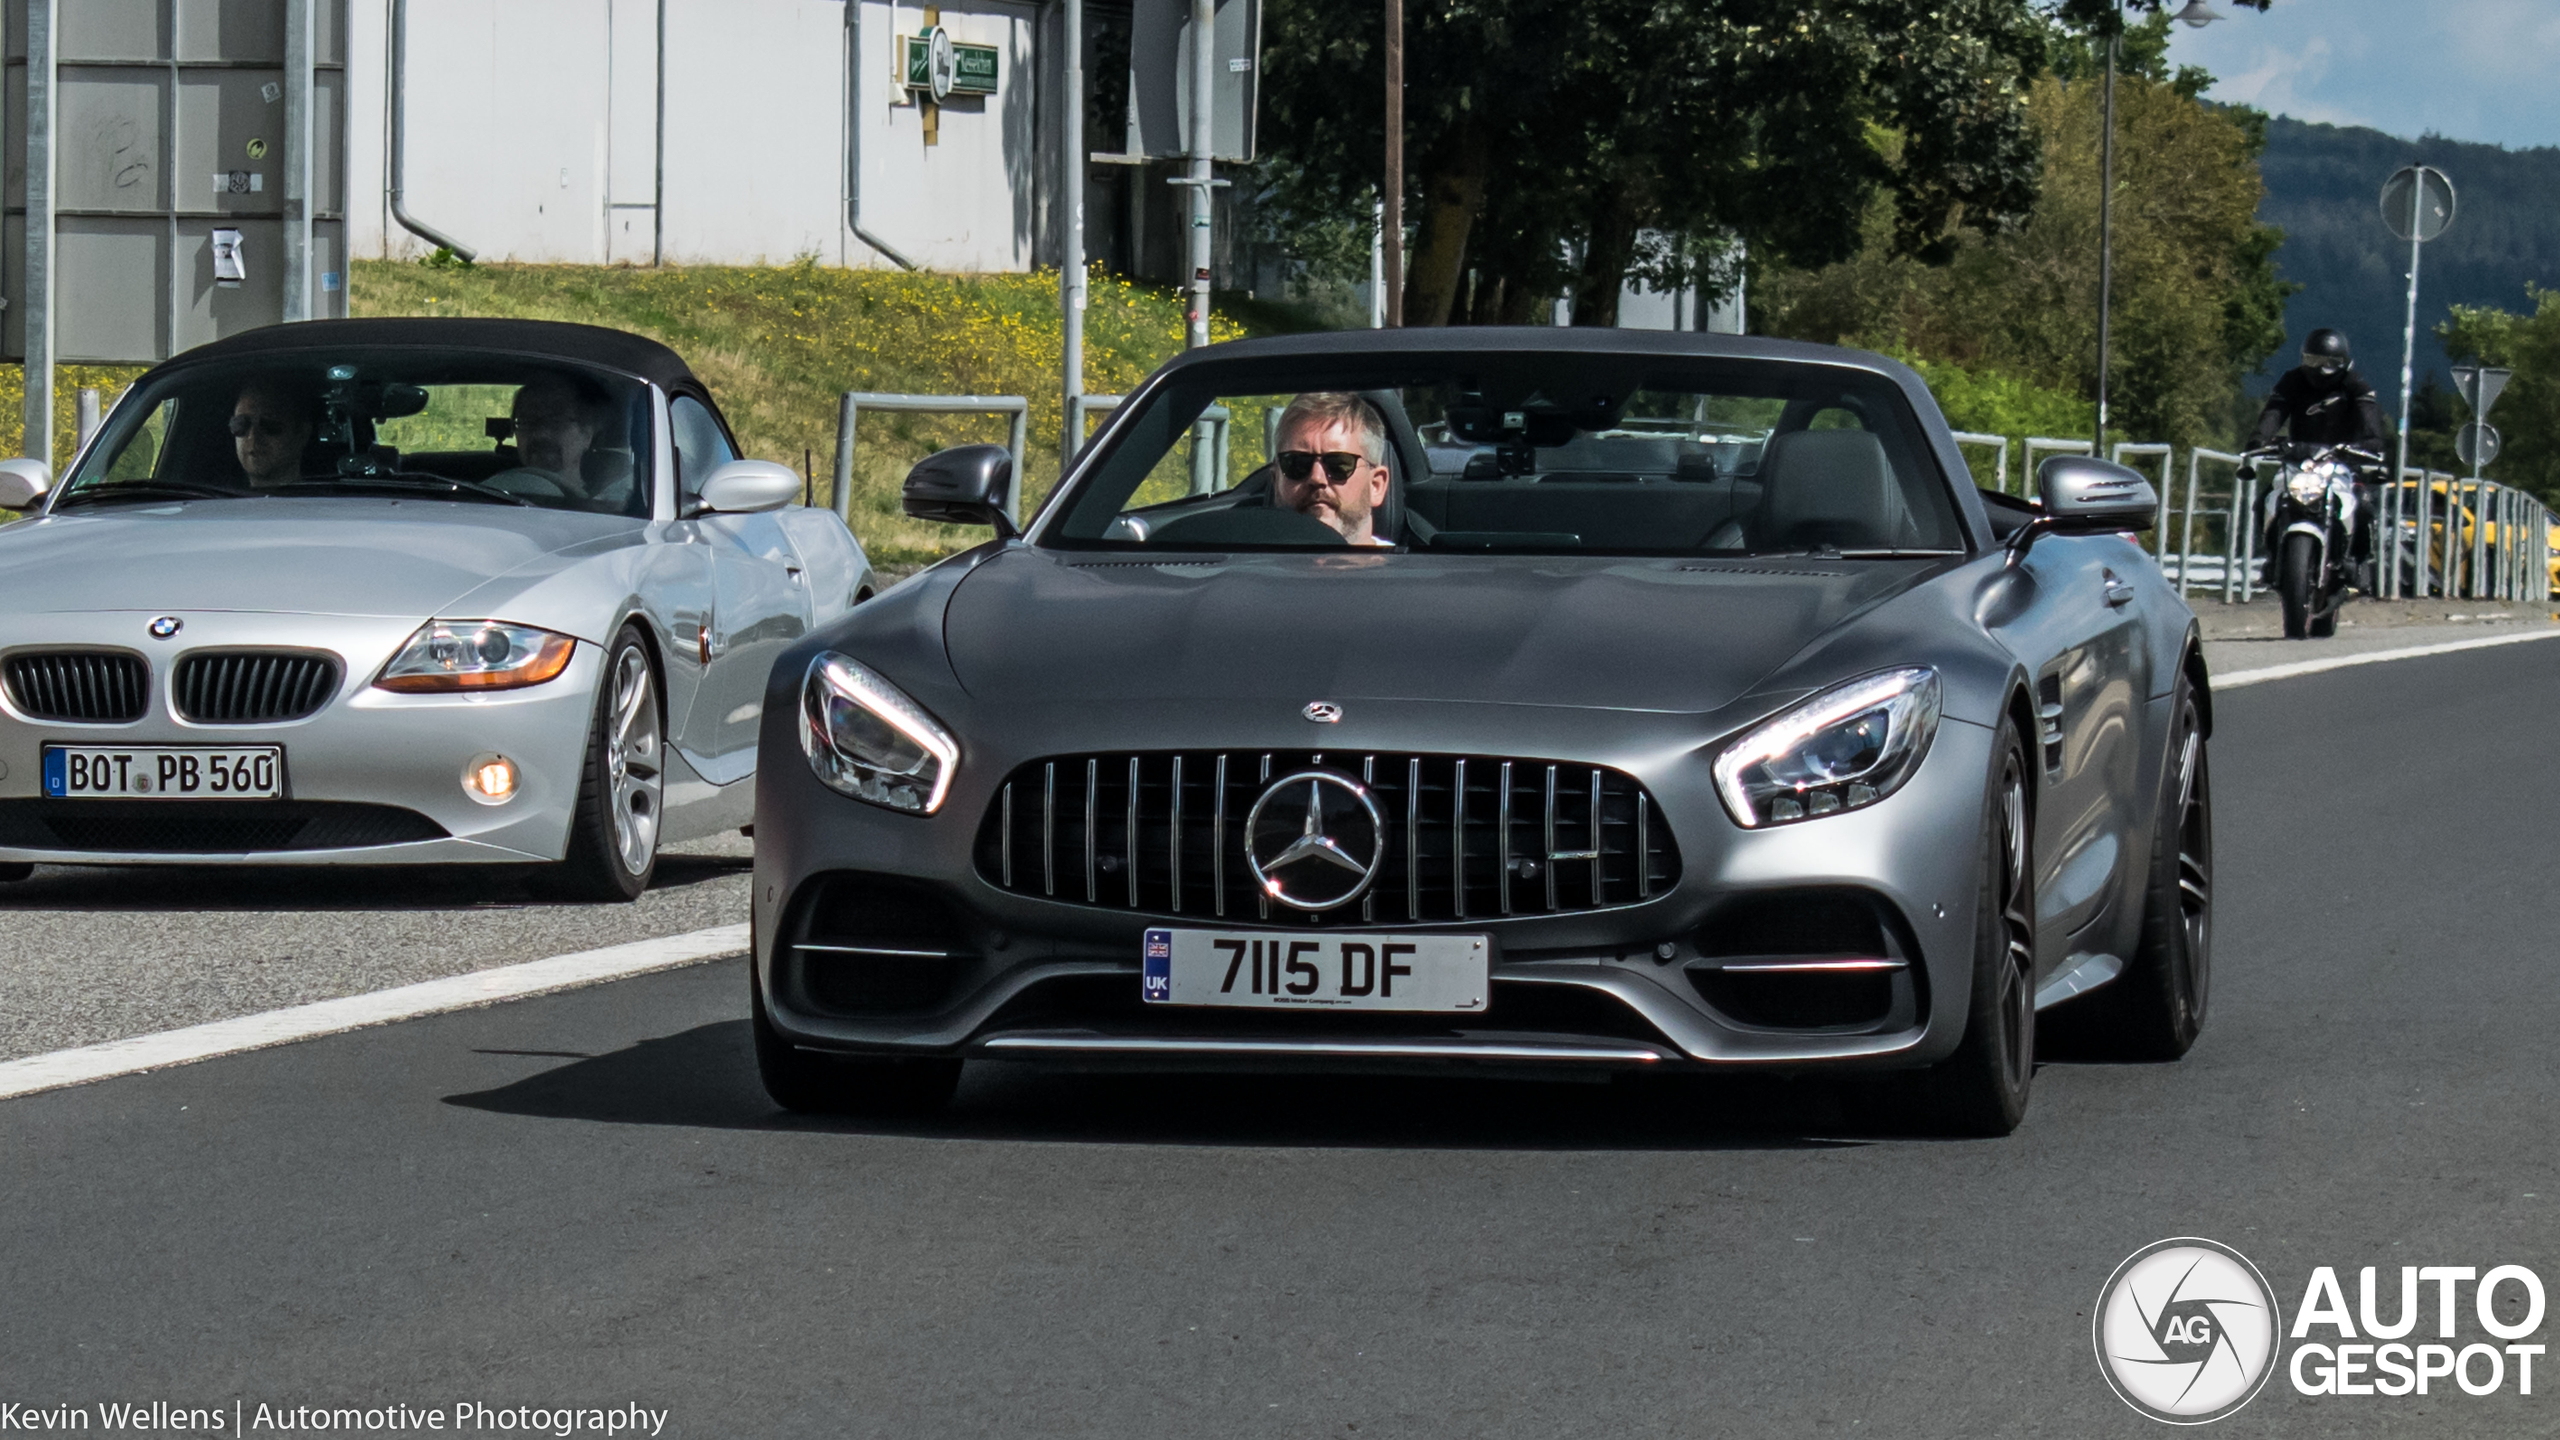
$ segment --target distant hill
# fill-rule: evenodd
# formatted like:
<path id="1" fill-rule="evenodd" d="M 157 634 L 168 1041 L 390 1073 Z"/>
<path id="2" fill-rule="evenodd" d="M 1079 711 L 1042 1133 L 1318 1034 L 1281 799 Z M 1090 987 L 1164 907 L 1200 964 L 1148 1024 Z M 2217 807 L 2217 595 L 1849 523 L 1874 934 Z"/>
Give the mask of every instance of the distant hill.
<path id="1" fill-rule="evenodd" d="M 2560 288 L 2560 147 L 2514 150 L 2428 135 L 2412 142 L 2364 128 L 2311 124 L 2276 116 L 2270 121 L 2261 165 L 2267 191 L 2259 217 L 2286 232 L 2275 262 L 2284 277 L 2305 287 L 2288 302 L 2288 346 L 2271 359 L 2255 390 L 2260 394 L 2291 361 L 2308 330 L 2327 324 L 2347 333 L 2363 373 L 2382 391 L 2387 412 L 2397 411 L 2408 245 L 2395 239 L 2380 214 L 2379 189 L 2392 172 L 2410 162 L 2431 164 L 2452 178 L 2458 210 L 2446 235 L 2426 246 L 2420 278 L 2418 372 L 2449 386 L 2448 361 L 2430 333 L 2455 303 L 2525 309 L 2527 282 Z"/>

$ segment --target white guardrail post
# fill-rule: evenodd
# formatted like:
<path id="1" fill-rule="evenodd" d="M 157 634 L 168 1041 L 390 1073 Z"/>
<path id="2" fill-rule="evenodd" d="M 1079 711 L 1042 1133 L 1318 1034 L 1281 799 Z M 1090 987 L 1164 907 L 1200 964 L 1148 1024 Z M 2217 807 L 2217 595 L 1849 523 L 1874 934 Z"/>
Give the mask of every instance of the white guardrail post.
<path id="1" fill-rule="evenodd" d="M 2186 492 L 2184 497 L 2177 580 L 2180 595 L 2183 599 L 2189 592 L 2196 566 L 2195 533 L 2200 493 L 2201 468 L 2207 461 L 2236 468 L 2243 457 L 2233 453 L 2197 448 L 2189 451 Z M 2230 562 L 2226 556 L 2223 566 L 2227 577 Z M 2233 489 L 2236 494 L 2240 487 L 2235 475 Z M 2226 578 L 2226 600 L 2229 586 Z"/>
<path id="2" fill-rule="evenodd" d="M 2159 472 L 2156 494 L 2158 508 L 2155 520 L 2155 559 L 2165 560 L 2167 556 L 2168 526 L 2172 485 L 2172 447 L 2164 442 L 2119 442 L 2112 447 L 2109 457 L 2114 463 L 2123 464 L 2130 458 L 2158 458 Z"/>
<path id="3" fill-rule="evenodd" d="M 1217 487 L 1212 477 L 1224 477 L 1230 472 L 1232 413 L 1226 406 L 1213 404 L 1204 410 L 1199 419 L 1210 423 L 1214 429 L 1212 470 L 1193 466 L 1193 491 L 1194 495 L 1213 493 Z M 1128 397 L 1120 394 L 1086 394 L 1069 399 L 1068 432 L 1075 437 L 1079 454 L 1086 440 L 1082 428 L 1088 415 L 1112 413 L 1122 407 Z M 1276 409 L 1266 420 L 1266 436 L 1276 436 Z M 1266 438 L 1266 455 L 1276 452 L 1276 440 Z"/>
<path id="4" fill-rule="evenodd" d="M 1017 528 L 1020 523 L 1020 500 L 1027 441 L 1027 399 L 1021 396 L 923 395 L 848 391 L 841 396 L 831 507 L 850 527 L 853 468 L 859 412 L 866 409 L 899 413 L 1005 415 L 1009 417 L 1008 443 L 1013 465 L 1003 509 Z"/>
<path id="5" fill-rule="evenodd" d="M 1950 436 L 1961 446 L 1969 445 L 1996 447 L 1994 492 L 2008 494 L 2008 459 L 2010 443 L 2007 437 L 1988 433 L 1953 431 Z"/>

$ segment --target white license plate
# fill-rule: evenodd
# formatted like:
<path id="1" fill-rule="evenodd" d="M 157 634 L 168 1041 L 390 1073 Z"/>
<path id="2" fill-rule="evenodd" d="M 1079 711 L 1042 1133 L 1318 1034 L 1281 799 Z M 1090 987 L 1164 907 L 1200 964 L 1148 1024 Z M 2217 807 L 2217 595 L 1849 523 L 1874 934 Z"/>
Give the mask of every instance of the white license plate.
<path id="1" fill-rule="evenodd" d="M 1487 1005 L 1490 945 L 1481 935 L 1323 934 L 1154 929 L 1145 932 L 1142 953 L 1142 995 L 1145 1002 L 1178 1005 L 1425 1011 L 1483 1011 Z"/>
<path id="2" fill-rule="evenodd" d="M 58 745 L 42 747 L 43 794 L 53 798 L 276 799 L 284 795 L 284 751 L 280 746 L 212 747 L 114 747 Z"/>

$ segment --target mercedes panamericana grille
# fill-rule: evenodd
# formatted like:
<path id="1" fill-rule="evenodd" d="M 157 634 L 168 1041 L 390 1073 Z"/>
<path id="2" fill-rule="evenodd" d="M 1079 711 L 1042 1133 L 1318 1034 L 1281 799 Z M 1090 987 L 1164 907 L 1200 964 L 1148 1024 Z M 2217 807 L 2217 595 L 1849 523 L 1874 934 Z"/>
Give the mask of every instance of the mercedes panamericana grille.
<path id="1" fill-rule="evenodd" d="M 788 650 L 765 691 L 752 1005 L 764 1081 L 786 1106 L 828 1110 L 939 1104 L 973 1056 L 1082 1066 L 1666 1071 L 1758 1067 L 1909 1072 L 1907 1090 L 1946 1128 L 2005 1133 L 2027 1106 L 2040 1014 L 2119 1053 L 2174 1058 L 2194 1040 L 2206 1007 L 2211 861 L 2207 689 L 2194 620 L 2137 541 L 2159 502 L 2138 474 L 2088 458 L 2048 462 L 2033 501 L 1978 491 L 1926 387 L 1895 362 L 1846 350 L 1690 334 L 1488 329 L 1328 335 L 1210 347 L 1172 362 L 1131 397 L 1017 534 L 1005 452 L 971 446 L 929 457 L 907 480 L 908 512 L 997 532 Z"/>
<path id="2" fill-rule="evenodd" d="M 537 862 L 559 890 L 626 899 L 646 888 L 660 846 L 749 822 L 763 682 L 782 649 L 844 613 L 871 585 L 862 552 L 835 514 L 801 507 L 801 477 L 777 464 L 739 459 L 709 394 L 668 349 L 617 331 L 532 322 L 381 320 L 275 326 L 190 352 L 140 377 L 57 488 L 37 461 L 0 461 L 0 502 L 29 516 L 0 528 L 0 879 L 24 878 L 33 864 Z"/>

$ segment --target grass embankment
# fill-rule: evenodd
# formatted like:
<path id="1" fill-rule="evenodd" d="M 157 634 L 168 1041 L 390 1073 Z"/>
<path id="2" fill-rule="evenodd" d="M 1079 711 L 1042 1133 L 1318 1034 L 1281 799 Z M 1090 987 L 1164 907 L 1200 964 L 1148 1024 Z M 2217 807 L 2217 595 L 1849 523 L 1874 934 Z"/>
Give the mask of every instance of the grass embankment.
<path id="1" fill-rule="evenodd" d="M 747 454 L 798 467 L 810 463 L 822 501 L 831 494 L 838 395 L 847 390 L 941 394 L 1020 394 L 1031 404 L 1024 490 L 1027 510 L 1055 484 L 1062 413 L 1059 372 L 1062 334 L 1056 272 L 976 277 L 835 269 L 816 266 L 635 268 L 512 264 L 446 268 L 390 261 L 356 261 L 351 276 L 350 307 L 357 316 L 452 315 L 577 321 L 648 334 L 677 350 L 713 390 Z M 876 564 L 914 564 L 975 543 L 981 532 L 910 520 L 898 508 L 898 486 L 915 459 L 946 445 L 1005 439 L 1004 418 L 880 414 L 862 419 L 853 486 L 852 525 Z M 1182 298 L 1096 273 L 1090 285 L 1086 324 L 1086 389 L 1092 393 L 1123 393 L 1183 347 Z M 57 370 L 57 458 L 72 454 L 76 391 L 98 387 L 109 405 L 141 367 L 63 366 Z M 1223 340 L 1290 326 L 1276 307 L 1247 305 L 1213 314 L 1212 337 Z M 23 372 L 0 366 L 0 445 L 20 454 Z"/>
<path id="2" fill-rule="evenodd" d="M 1019 394 L 1030 400 L 1025 509 L 1055 484 L 1062 413 L 1059 373 L 1061 325 L 1056 272 L 974 277 L 791 266 L 629 268 L 493 265 L 451 270 L 396 262 L 356 262 L 350 306 L 358 316 L 453 315 L 571 320 L 648 334 L 677 350 L 709 385 L 749 455 L 814 469 L 821 498 L 830 493 L 839 394 L 847 390 L 941 394 Z M 877 414 L 862 419 L 853 480 L 852 525 L 876 564 L 914 563 L 975 543 L 981 532 L 910 520 L 899 511 L 898 487 L 915 459 L 945 445 L 1005 439 L 1004 418 Z M 1183 308 L 1178 296 L 1095 275 L 1086 316 L 1086 388 L 1093 393 L 1122 393 L 1183 347 Z M 1248 327 L 1227 315 L 1213 315 L 1214 338 L 1239 338 Z"/>

